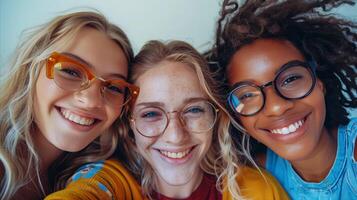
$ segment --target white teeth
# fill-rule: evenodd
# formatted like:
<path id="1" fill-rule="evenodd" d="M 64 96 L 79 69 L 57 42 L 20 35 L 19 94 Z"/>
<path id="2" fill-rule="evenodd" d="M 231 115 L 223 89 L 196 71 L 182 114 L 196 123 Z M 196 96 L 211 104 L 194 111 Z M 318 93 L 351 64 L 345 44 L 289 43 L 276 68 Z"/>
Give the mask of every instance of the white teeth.
<path id="1" fill-rule="evenodd" d="M 171 152 L 160 150 L 160 153 L 166 156 L 167 157 L 177 159 L 185 157 L 190 151 L 190 149 L 187 150 L 182 152 Z"/>
<path id="2" fill-rule="evenodd" d="M 297 128 L 296 129 L 295 124 L 291 124 L 289 127 L 289 132 L 295 132 Z"/>
<path id="3" fill-rule="evenodd" d="M 282 130 L 282 134 L 289 134 L 289 129 L 286 127 L 285 126 Z"/>
<path id="4" fill-rule="evenodd" d="M 284 135 L 289 134 L 294 132 L 303 125 L 304 121 L 303 120 L 299 120 L 299 121 L 293 123 L 286 127 L 281 128 L 279 129 L 275 129 L 271 130 L 271 133 L 278 134 L 282 134 Z"/>
<path id="5" fill-rule="evenodd" d="M 77 115 L 67 110 L 61 109 L 61 112 L 64 117 L 69 120 L 78 124 L 83 125 L 89 126 L 89 125 L 93 124 L 95 120 L 92 118 L 88 118 Z"/>

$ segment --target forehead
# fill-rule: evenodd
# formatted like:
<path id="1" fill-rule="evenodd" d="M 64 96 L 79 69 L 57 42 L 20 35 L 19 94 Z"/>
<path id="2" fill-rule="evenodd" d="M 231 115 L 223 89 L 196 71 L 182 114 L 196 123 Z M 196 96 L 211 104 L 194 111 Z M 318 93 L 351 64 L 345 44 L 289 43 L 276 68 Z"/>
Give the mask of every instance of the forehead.
<path id="1" fill-rule="evenodd" d="M 148 70 L 140 76 L 138 78 L 135 84 L 140 87 L 140 93 L 137 100 L 137 104 L 145 102 L 160 102 L 168 107 L 175 107 L 180 106 L 186 101 L 193 98 L 205 98 L 206 95 L 199 82 L 197 75 L 195 71 L 192 67 L 182 63 L 172 62 L 162 62 Z"/>
<path id="2" fill-rule="evenodd" d="M 99 75 L 107 76 L 113 74 L 120 74 L 127 78 L 128 65 L 126 57 L 120 46 L 106 34 L 93 28 L 83 27 L 78 33 L 74 39 L 72 44 L 66 49 L 64 51 L 70 54 L 73 54 L 90 67 Z"/>
<path id="3" fill-rule="evenodd" d="M 304 58 L 300 51 L 291 43 L 285 40 L 269 39 L 258 39 L 252 43 L 244 46 L 235 53 L 232 58 L 227 69 L 227 76 L 230 83 L 231 84 L 241 81 L 249 80 L 257 82 L 263 82 L 270 81 L 275 75 L 281 66 L 292 60 L 299 60 L 304 61 Z"/>

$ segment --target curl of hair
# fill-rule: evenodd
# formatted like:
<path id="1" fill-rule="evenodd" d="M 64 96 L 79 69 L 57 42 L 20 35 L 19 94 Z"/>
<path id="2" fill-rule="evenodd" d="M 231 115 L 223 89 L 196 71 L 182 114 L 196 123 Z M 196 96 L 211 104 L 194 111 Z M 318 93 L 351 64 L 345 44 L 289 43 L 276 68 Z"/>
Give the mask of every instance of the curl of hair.
<path id="1" fill-rule="evenodd" d="M 217 91 L 220 87 L 214 79 L 215 73 L 210 71 L 207 63 L 203 56 L 187 43 L 180 41 L 173 41 L 166 43 L 154 40 L 147 43 L 141 50 L 134 59 L 133 66 L 133 73 L 131 78 L 134 83 L 144 73 L 158 64 L 164 62 L 169 62 L 182 63 L 192 67 L 195 71 L 201 86 L 209 98 L 219 109 L 218 119 L 213 131 L 212 143 L 206 155 L 200 165 L 203 171 L 209 174 L 217 176 L 217 189 L 221 191 L 228 188 L 234 199 L 243 199 L 240 195 L 239 188 L 235 178 L 239 168 L 239 154 L 234 145 L 231 137 L 228 131 L 229 123 L 229 116 L 226 110 L 223 106 L 224 99 Z M 139 153 L 136 153 L 135 158 L 143 168 L 133 173 L 140 179 L 144 193 L 149 196 L 155 188 L 155 176 L 152 168 Z M 131 148 L 135 148 L 134 136 L 131 131 L 127 140 L 132 144 Z"/>
<path id="2" fill-rule="evenodd" d="M 128 61 L 131 62 L 133 55 L 132 49 L 128 39 L 124 32 L 116 26 L 108 22 L 102 14 L 92 11 L 85 11 L 72 13 L 57 17 L 51 21 L 32 30 L 29 30 L 29 34 L 17 48 L 8 73 L 1 77 L 0 92 L 0 158 L 1 162 L 0 167 L 1 186 L 0 199 L 9 199 L 14 195 L 16 191 L 27 183 L 32 182 L 39 186 L 38 192 L 45 193 L 40 180 L 39 172 L 41 163 L 33 139 L 35 130 L 33 103 L 35 86 L 40 70 L 45 64 L 46 58 L 54 51 L 62 51 L 71 44 L 75 37 L 82 28 L 87 27 L 93 28 L 106 34 L 121 47 Z M 116 147 L 119 135 L 123 135 L 127 130 L 127 122 L 118 119 L 114 124 L 112 128 L 95 141 L 79 152 L 73 153 L 66 153 L 60 158 L 56 160 L 49 170 L 48 174 L 51 184 L 51 189 L 58 189 L 63 187 L 68 177 L 73 173 L 75 169 L 87 162 L 91 162 L 108 158 L 114 151 Z"/>
<path id="3" fill-rule="evenodd" d="M 238 1 L 230 0 L 224 0 L 218 21 L 215 44 L 211 51 L 206 53 L 207 58 L 213 62 L 218 62 L 220 73 L 219 79 L 226 81 L 226 68 L 235 52 L 245 45 L 250 43 L 258 39 L 278 39 L 290 41 L 305 57 L 307 60 L 311 60 L 317 63 L 316 73 L 319 79 L 323 82 L 325 90 L 326 117 L 324 125 L 329 129 L 336 128 L 341 124 L 347 124 L 349 120 L 346 108 L 357 108 L 357 81 L 356 83 L 357 70 L 356 66 L 357 62 L 357 34 L 356 30 L 357 26 L 356 22 L 341 18 L 328 12 L 337 7 L 344 4 L 354 5 L 356 3 L 351 0 L 318 0 L 304 1 L 286 0 L 282 1 L 278 0 L 247 0 L 241 6 Z M 236 122 L 237 128 L 244 133 L 246 131 Z M 226 84 L 226 93 L 229 90 Z"/>

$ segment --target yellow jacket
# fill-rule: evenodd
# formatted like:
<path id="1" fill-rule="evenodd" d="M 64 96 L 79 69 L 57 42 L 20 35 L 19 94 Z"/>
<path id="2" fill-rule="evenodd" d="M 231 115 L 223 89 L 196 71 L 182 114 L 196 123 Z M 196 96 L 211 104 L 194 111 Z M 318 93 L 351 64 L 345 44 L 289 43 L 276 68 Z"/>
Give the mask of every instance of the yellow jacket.
<path id="1" fill-rule="evenodd" d="M 65 189 L 56 192 L 46 197 L 45 200 L 93 200 L 97 199 L 104 200 L 110 200 L 114 199 L 123 200 L 136 200 L 147 199 L 142 195 L 140 186 L 128 170 L 126 170 L 117 160 L 108 160 L 104 162 L 88 165 L 78 172 L 72 177 L 73 180 L 69 183 Z M 263 171 L 265 178 L 255 169 L 247 167 L 242 167 L 236 179 L 242 195 L 248 199 L 254 200 L 258 200 L 262 199 L 267 200 L 284 200 L 289 198 L 278 182 L 269 174 Z M 228 191 L 224 191 L 222 195 L 222 200 L 230 200 L 232 198 Z"/>

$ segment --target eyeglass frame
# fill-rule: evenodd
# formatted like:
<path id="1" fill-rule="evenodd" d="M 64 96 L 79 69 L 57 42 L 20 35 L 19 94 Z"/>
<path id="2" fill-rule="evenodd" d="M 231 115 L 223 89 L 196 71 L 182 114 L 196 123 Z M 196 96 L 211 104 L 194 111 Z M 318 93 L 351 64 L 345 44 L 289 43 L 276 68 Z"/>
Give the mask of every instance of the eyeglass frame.
<path id="1" fill-rule="evenodd" d="M 306 62 L 298 60 L 292 60 L 282 65 L 275 76 L 273 80 L 263 84 L 259 85 L 256 84 L 249 81 L 243 81 L 235 83 L 231 88 L 230 91 L 227 96 L 227 100 L 229 107 L 234 113 L 238 115 L 247 117 L 256 115 L 258 113 L 265 107 L 266 97 L 266 93 L 265 95 L 264 89 L 269 86 L 273 86 L 274 90 L 278 96 L 284 99 L 289 100 L 295 100 L 302 99 L 311 94 L 316 84 L 317 78 L 316 72 L 316 68 L 317 64 L 314 60 L 311 60 Z M 286 97 L 278 90 L 276 85 L 277 79 L 285 70 L 295 66 L 299 66 L 307 68 L 311 75 L 312 81 L 311 87 L 306 94 L 300 97 L 294 98 L 290 98 Z M 235 90 L 239 88 L 239 86 L 251 86 L 259 89 L 263 97 L 263 103 L 259 109 L 255 112 L 251 114 L 242 114 L 238 112 L 235 110 L 230 99 L 233 94 Z"/>
<path id="2" fill-rule="evenodd" d="M 167 128 L 170 123 L 171 118 L 169 116 L 170 113 L 177 113 L 178 115 L 178 119 L 179 119 L 181 124 L 186 131 L 190 133 L 192 132 L 193 133 L 200 134 L 201 132 L 205 132 L 210 130 L 214 127 L 216 122 L 217 122 L 219 110 L 213 103 L 207 100 L 198 100 L 198 101 L 190 102 L 181 107 L 179 110 L 169 111 L 167 111 L 161 107 L 159 106 L 151 106 L 151 108 L 156 108 L 160 110 L 165 114 L 167 121 L 165 126 L 161 132 L 162 133 L 160 133 L 156 135 L 150 136 L 145 135 L 139 131 L 136 125 L 136 121 L 133 117 L 133 115 L 130 115 L 129 120 L 129 121 L 133 123 L 133 126 L 135 126 L 136 131 L 141 135 L 147 138 L 157 138 L 163 135 Z M 199 101 L 204 101 L 205 103 L 209 103 L 212 106 L 214 113 L 215 118 L 213 124 L 209 129 L 203 131 L 197 132 L 199 131 L 193 131 L 187 130 L 187 128 L 182 116 L 182 112 L 186 106 Z"/>
<path id="3" fill-rule="evenodd" d="M 108 80 L 104 79 L 101 77 L 96 76 L 94 72 L 85 64 L 66 55 L 55 51 L 50 54 L 46 60 L 46 77 L 50 79 L 54 80 L 54 81 L 56 85 L 64 90 L 78 92 L 86 89 L 90 87 L 90 83 L 95 79 L 99 80 L 104 83 L 108 82 Z M 60 86 L 54 79 L 54 75 L 55 65 L 59 60 L 72 63 L 84 70 L 86 74 L 87 80 L 81 84 L 81 86 L 77 89 L 73 90 L 65 89 Z M 125 81 L 125 80 L 118 79 L 113 81 L 117 82 L 125 87 L 129 88 L 130 97 L 131 95 L 130 99 L 125 99 L 127 98 L 127 94 L 125 93 L 123 94 L 124 98 L 124 103 L 120 105 L 121 107 L 129 103 L 129 104 L 133 104 L 139 94 L 140 88 L 136 86 Z M 105 98 L 103 93 L 101 89 L 101 94 L 102 98 Z M 82 86 L 85 85 L 84 87 Z"/>

